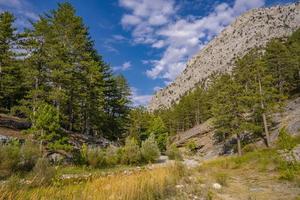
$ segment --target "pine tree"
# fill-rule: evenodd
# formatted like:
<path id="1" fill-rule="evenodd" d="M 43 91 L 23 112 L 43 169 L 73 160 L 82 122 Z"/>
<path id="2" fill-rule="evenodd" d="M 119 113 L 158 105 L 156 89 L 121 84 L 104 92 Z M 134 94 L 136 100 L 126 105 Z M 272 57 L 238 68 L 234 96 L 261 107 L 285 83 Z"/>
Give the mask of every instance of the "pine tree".
<path id="1" fill-rule="evenodd" d="M 284 43 L 284 42 L 277 39 L 275 39 L 268 43 L 266 49 L 265 58 L 269 73 L 273 75 L 275 87 L 279 90 L 281 94 L 285 94 L 293 89 L 293 87 L 291 83 L 294 78 L 295 73 L 298 72 L 297 66 L 293 63 L 293 56 L 289 51 L 287 47 Z"/>
<path id="2" fill-rule="evenodd" d="M 20 85 L 21 76 L 19 64 L 16 59 L 14 49 L 16 48 L 16 44 L 17 38 L 16 39 L 15 29 L 13 26 L 14 21 L 14 17 L 11 13 L 7 12 L 0 13 L 0 107 L 1 107 L 8 111 L 14 106 L 21 97 L 21 83 Z"/>
<path id="3" fill-rule="evenodd" d="M 236 79 L 244 88 L 245 92 L 245 96 L 247 99 L 247 105 L 249 109 L 249 114 L 252 119 L 252 132 L 261 132 L 264 130 L 266 141 L 267 146 L 270 146 L 270 138 L 269 129 L 270 123 L 268 123 L 268 116 L 273 113 L 275 108 L 278 108 L 278 104 L 283 97 L 279 94 L 279 90 L 274 87 L 274 79 L 272 75 L 268 71 L 267 65 L 260 52 L 256 48 L 242 58 L 237 61 L 237 66 L 234 71 L 234 75 Z"/>
<path id="4" fill-rule="evenodd" d="M 231 135 L 235 135 L 237 140 L 237 145 L 238 155 L 242 155 L 241 148 L 241 134 L 247 130 L 248 123 L 247 116 L 247 107 L 245 104 L 244 88 L 229 75 L 223 75 L 212 85 L 219 91 L 215 95 L 212 107 L 212 112 L 214 119 L 214 124 L 220 137 L 224 140 Z"/>

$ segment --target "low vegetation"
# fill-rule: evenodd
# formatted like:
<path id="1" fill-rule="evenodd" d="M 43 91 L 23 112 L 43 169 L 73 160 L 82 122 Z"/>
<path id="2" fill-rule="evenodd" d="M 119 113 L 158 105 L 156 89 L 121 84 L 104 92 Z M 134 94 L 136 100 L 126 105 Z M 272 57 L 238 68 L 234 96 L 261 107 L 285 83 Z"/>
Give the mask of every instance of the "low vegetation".
<path id="1" fill-rule="evenodd" d="M 278 143 L 271 148 L 260 149 L 247 152 L 240 156 L 234 156 L 220 157 L 210 161 L 204 162 L 198 167 L 190 170 L 188 175 L 181 179 L 178 184 L 182 186 L 168 199 L 178 199 L 178 200 L 203 198 L 206 199 L 225 199 L 229 197 L 236 199 L 291 199 L 291 200 L 299 198 L 300 194 L 300 164 L 293 161 L 287 160 L 283 152 L 289 151 L 287 147 L 298 145 L 300 144 L 299 137 L 292 137 L 287 134 L 286 136 L 286 130 L 281 130 Z M 222 188 L 215 188 L 214 184 L 220 184 Z"/>
<path id="2" fill-rule="evenodd" d="M 29 189 L 25 189 L 25 187 L 17 191 L 13 191 L 13 192 L 2 187 L 0 190 L 0 199 L 44 199 L 50 197 L 53 199 L 97 199 L 102 200 L 113 199 L 135 200 L 150 199 L 163 199 L 172 189 L 176 183 L 184 174 L 184 170 L 183 165 L 177 164 L 165 167 L 149 170 L 136 171 L 129 174 L 120 173 L 112 176 L 108 176 L 97 178 L 81 184 L 80 185 L 76 184 L 65 185 L 64 187 L 57 187 L 53 186 L 47 187 L 41 187 Z"/>

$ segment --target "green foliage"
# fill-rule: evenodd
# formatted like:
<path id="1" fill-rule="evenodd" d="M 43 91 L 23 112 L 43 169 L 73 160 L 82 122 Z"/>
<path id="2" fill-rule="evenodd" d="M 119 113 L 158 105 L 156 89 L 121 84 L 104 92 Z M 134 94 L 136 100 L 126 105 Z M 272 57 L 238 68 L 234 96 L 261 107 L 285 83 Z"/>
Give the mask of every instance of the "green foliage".
<path id="1" fill-rule="evenodd" d="M 168 137 L 168 132 L 166 127 L 161 117 L 154 117 L 150 123 L 149 126 L 148 131 L 147 129 L 148 135 L 154 134 L 159 147 L 160 151 L 164 151 L 166 150 L 166 146 Z"/>
<path id="2" fill-rule="evenodd" d="M 148 135 L 148 131 L 150 124 L 150 123 L 153 119 L 154 115 L 146 110 L 144 107 L 139 107 L 131 109 L 129 117 L 130 120 L 128 129 L 127 131 L 129 136 L 134 138 L 140 143 L 146 139 L 147 139 Z"/>
<path id="3" fill-rule="evenodd" d="M 126 141 L 125 145 L 122 150 L 122 157 L 121 161 L 123 164 L 127 164 L 131 165 L 133 164 L 137 164 L 141 162 L 141 154 L 139 146 L 137 142 L 134 138 L 127 138 Z"/>
<path id="4" fill-rule="evenodd" d="M 21 163 L 20 168 L 21 170 L 30 171 L 32 170 L 35 165 L 37 161 L 41 156 L 41 153 L 39 148 L 38 145 L 32 142 L 28 141 L 26 141 L 25 144 L 22 145 L 20 149 L 20 160 L 19 162 Z"/>
<path id="5" fill-rule="evenodd" d="M 224 173 L 219 172 L 221 173 L 216 173 L 215 176 L 217 182 L 223 186 L 227 186 L 228 184 L 228 177 L 229 179 L 228 174 Z"/>
<path id="6" fill-rule="evenodd" d="M 180 131 L 186 130 L 193 127 L 194 125 L 199 124 L 203 122 L 208 119 L 211 115 L 209 111 L 210 107 L 210 96 L 209 92 L 204 90 L 203 84 L 199 84 L 192 92 L 190 92 L 181 98 L 178 104 L 175 104 L 169 109 L 162 110 L 158 111 L 158 115 L 162 118 L 167 128 L 169 133 L 173 135 Z"/>
<path id="7" fill-rule="evenodd" d="M 287 151 L 289 151 L 293 149 L 297 144 L 294 138 L 289 134 L 285 128 L 281 128 L 279 132 L 279 136 L 277 141 L 277 145 L 279 149 L 289 150 Z"/>
<path id="8" fill-rule="evenodd" d="M 49 104 L 45 103 L 41 103 L 37 108 L 36 112 L 33 113 L 31 118 L 33 123 L 31 128 L 29 130 L 30 133 L 32 133 L 40 140 L 47 142 L 48 146 L 48 148 L 53 149 L 58 149 L 71 150 L 71 146 L 68 143 L 68 139 L 63 133 L 60 129 L 59 118 L 59 113 L 56 108 Z"/>
<path id="9" fill-rule="evenodd" d="M 118 164 L 120 160 L 120 158 L 118 154 L 119 148 L 115 147 L 111 145 L 106 149 L 105 160 L 107 165 L 109 166 L 113 166 Z"/>
<path id="10" fill-rule="evenodd" d="M 11 13 L 7 12 L 1 12 L 0 15 L 0 75 L 0 108 L 5 109 L 3 110 L 9 111 L 13 106 L 17 105 L 18 100 L 23 97 L 23 86 L 20 81 L 22 77 L 20 69 L 21 69 L 19 61 L 16 58 L 16 52 L 12 50 L 16 44 L 17 38 L 15 30 L 17 30 L 13 26 L 14 21 L 14 17 Z"/>
<path id="11" fill-rule="evenodd" d="M 195 152 L 197 149 L 197 145 L 195 141 L 196 140 L 189 140 L 186 144 L 187 149 L 191 152 Z"/>
<path id="12" fill-rule="evenodd" d="M 43 185 L 45 186 L 50 185 L 52 181 L 55 176 L 55 171 L 54 167 L 51 166 L 49 162 L 46 158 L 39 158 L 36 163 L 33 169 L 33 174 L 32 172 L 33 179 L 31 185 L 32 186 L 38 186 Z"/>
<path id="13" fill-rule="evenodd" d="M 113 140 L 123 137 L 127 127 L 130 101 L 130 90 L 125 77 L 113 75 L 109 66 L 102 59 L 95 49 L 93 42 L 81 17 L 77 16 L 74 7 L 68 3 L 60 3 L 56 9 L 39 16 L 39 19 L 32 23 L 31 28 L 19 33 L 17 38 L 13 26 L 14 18 L 10 13 L 4 12 L 0 14 L 0 72 L 0 109 L 29 118 L 36 127 L 34 131 L 38 132 L 40 139 L 49 142 L 48 148 L 70 150 L 70 146 L 66 145 L 66 139 L 57 130 L 63 128 L 68 130 L 86 134 L 101 135 Z M 50 116 L 40 116 L 40 106 L 46 102 L 57 110 L 55 114 L 53 109 L 46 111 L 41 114 Z M 18 55 L 12 49 L 16 47 L 25 51 L 20 52 L 21 59 L 16 59 Z M 45 134 L 39 130 L 47 130 Z"/>
<path id="14" fill-rule="evenodd" d="M 87 151 L 86 157 L 87 161 L 87 164 L 92 167 L 97 168 L 97 167 L 100 168 L 105 166 L 106 164 L 105 155 L 105 151 L 103 149 L 97 148 L 89 148 Z"/>
<path id="15" fill-rule="evenodd" d="M 166 155 L 170 158 L 168 159 L 175 160 L 182 160 L 182 156 L 180 151 L 176 146 L 175 144 L 171 144 L 173 145 L 168 146 L 166 151 Z"/>
<path id="16" fill-rule="evenodd" d="M 0 178 L 8 177 L 14 173 L 22 172 L 31 171 L 35 165 L 39 157 L 41 156 L 40 151 L 37 145 L 31 142 L 27 141 L 25 144 L 21 145 L 16 141 L 13 141 L 12 143 L 5 145 L 0 145 Z"/>
<path id="17" fill-rule="evenodd" d="M 158 159 L 160 155 L 160 151 L 157 143 L 155 139 L 155 137 L 152 133 L 149 138 L 142 142 L 141 150 L 141 154 L 144 160 L 144 161 L 149 162 L 153 162 Z"/>
<path id="18" fill-rule="evenodd" d="M 19 144 L 15 143 L 11 143 L 13 144 L 3 145 L 1 145 L 0 148 L 0 171 L 1 171 L 0 175 L 2 178 L 4 177 L 12 175 L 10 174 L 17 171 L 19 166 L 20 151 L 20 147 Z"/>

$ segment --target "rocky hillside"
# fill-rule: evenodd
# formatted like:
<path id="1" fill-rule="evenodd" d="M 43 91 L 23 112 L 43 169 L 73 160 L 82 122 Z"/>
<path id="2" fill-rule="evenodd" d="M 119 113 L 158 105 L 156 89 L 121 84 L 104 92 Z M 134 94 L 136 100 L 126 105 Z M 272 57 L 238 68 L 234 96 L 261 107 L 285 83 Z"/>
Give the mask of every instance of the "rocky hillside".
<path id="1" fill-rule="evenodd" d="M 198 84 L 203 81 L 207 80 L 208 77 L 215 72 L 223 72 L 230 71 L 234 66 L 235 59 L 244 55 L 252 48 L 264 45 L 273 38 L 284 37 L 288 36 L 293 32 L 300 27 L 300 3 L 283 6 L 278 6 L 267 8 L 254 9 L 244 14 L 224 30 L 204 48 L 192 59 L 188 62 L 186 68 L 175 80 L 175 81 L 164 89 L 158 91 L 152 99 L 148 107 L 150 111 L 165 107 L 169 107 L 174 103 L 178 102 L 182 96 L 191 90 Z"/>
<path id="2" fill-rule="evenodd" d="M 209 120 L 190 129 L 184 132 L 182 132 L 173 137 L 173 143 L 180 147 L 185 146 L 191 140 L 195 142 L 197 147 L 197 152 L 201 153 L 203 159 L 209 159 L 214 157 L 218 157 L 219 155 L 228 154 L 232 154 L 232 145 L 236 143 L 235 138 L 230 138 L 225 142 L 217 142 L 214 136 L 215 131 L 212 124 L 212 119 Z M 296 136 L 300 136 L 300 97 L 291 99 L 287 102 L 283 110 L 283 112 L 274 114 L 272 119 L 275 126 L 271 129 L 271 139 L 272 145 L 276 143 L 278 136 L 280 128 L 285 128 L 291 135 Z M 252 144 L 257 147 L 264 147 L 265 145 L 264 141 L 261 137 L 255 138 L 251 138 L 251 136 L 245 134 L 241 136 L 249 139 L 248 140 L 252 141 Z"/>

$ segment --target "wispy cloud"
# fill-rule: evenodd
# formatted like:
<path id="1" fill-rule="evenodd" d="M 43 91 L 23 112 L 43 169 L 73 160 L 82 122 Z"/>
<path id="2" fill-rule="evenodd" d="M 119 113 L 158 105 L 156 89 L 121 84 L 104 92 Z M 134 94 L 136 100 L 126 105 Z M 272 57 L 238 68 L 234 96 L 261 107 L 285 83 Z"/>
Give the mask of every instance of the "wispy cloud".
<path id="1" fill-rule="evenodd" d="M 188 59 L 195 54 L 202 48 L 217 34 L 234 20 L 237 16 L 250 9 L 263 6 L 266 0 L 235 0 L 233 7 L 226 3 L 217 4 L 212 11 L 208 15 L 203 17 L 193 16 L 183 17 L 178 15 L 178 6 L 176 6 L 174 0 L 119 0 L 119 5 L 128 10 L 128 12 L 122 16 L 121 23 L 125 29 L 131 30 L 134 41 L 141 44 L 147 44 L 156 49 L 162 49 L 163 51 L 161 58 L 157 60 L 144 61 L 145 64 L 150 64 L 150 69 L 146 71 L 147 76 L 153 79 L 162 78 L 167 83 L 175 79 L 178 74 L 182 72 Z"/>
<path id="2" fill-rule="evenodd" d="M 150 101 L 152 97 L 152 95 L 143 95 L 139 94 L 139 92 L 137 88 L 131 87 L 132 95 L 131 99 L 132 97 L 133 106 L 146 106 Z"/>
<path id="3" fill-rule="evenodd" d="M 130 69 L 132 65 L 130 61 L 126 61 L 128 62 L 125 62 L 120 66 L 113 67 L 113 70 L 116 71 L 126 71 Z"/>
<path id="4" fill-rule="evenodd" d="M 9 11 L 13 13 L 16 17 L 16 21 L 15 23 L 18 28 L 22 28 L 29 27 L 32 25 L 29 22 L 29 20 L 34 20 L 34 21 L 39 19 L 39 17 L 36 13 L 32 11 L 31 4 L 29 3 L 25 0 L 0 0 L 0 10 L 5 11 Z"/>

